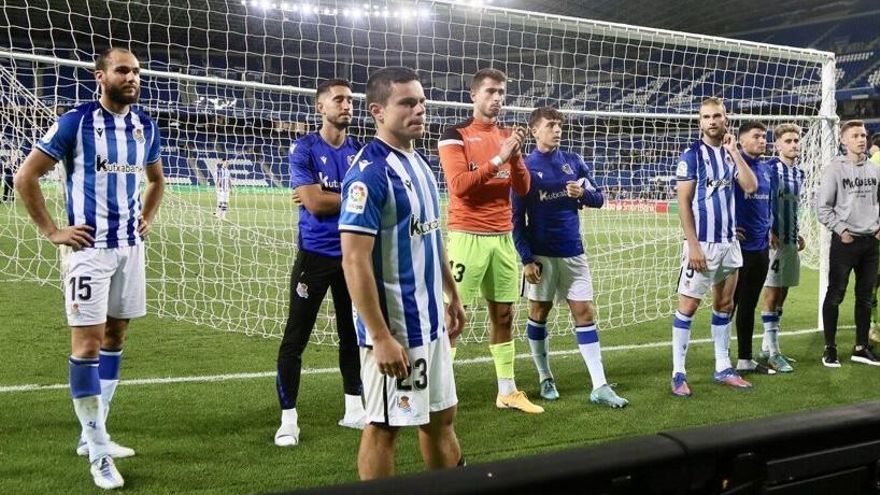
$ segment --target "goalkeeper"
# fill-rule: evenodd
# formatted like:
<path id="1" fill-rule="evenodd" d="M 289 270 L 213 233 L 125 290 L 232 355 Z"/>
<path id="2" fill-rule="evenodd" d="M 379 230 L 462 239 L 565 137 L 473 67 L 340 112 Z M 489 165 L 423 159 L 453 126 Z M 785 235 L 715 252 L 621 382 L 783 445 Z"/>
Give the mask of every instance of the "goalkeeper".
<path id="1" fill-rule="evenodd" d="M 588 369 L 593 386 L 590 402 L 617 407 L 625 407 L 629 401 L 618 396 L 608 384 L 605 377 L 593 308 L 593 291 L 590 271 L 580 233 L 578 213 L 582 207 L 600 208 L 604 202 L 602 191 L 597 188 L 590 169 L 579 155 L 559 150 L 564 116 L 555 108 L 544 107 L 533 110 L 528 124 L 536 141 L 536 148 L 524 159 L 532 180 L 528 195 L 513 197 L 514 241 L 524 267 L 524 293 L 529 299 L 528 337 L 539 376 L 542 397 L 552 401 L 559 397 L 549 363 L 546 323 L 555 296 L 566 299 L 574 319 L 578 347 Z"/>

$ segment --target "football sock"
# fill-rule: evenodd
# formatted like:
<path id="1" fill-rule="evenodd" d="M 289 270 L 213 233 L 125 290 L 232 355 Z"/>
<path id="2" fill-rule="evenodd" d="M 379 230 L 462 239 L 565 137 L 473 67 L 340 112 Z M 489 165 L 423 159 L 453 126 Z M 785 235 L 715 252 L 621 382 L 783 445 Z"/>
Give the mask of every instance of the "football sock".
<path id="1" fill-rule="evenodd" d="M 528 318 L 527 325 L 527 331 L 528 339 L 534 363 L 538 372 L 540 382 L 553 377 L 549 364 L 549 337 L 547 332 L 545 323 L 540 323 Z"/>
<path id="2" fill-rule="evenodd" d="M 101 398 L 104 405 L 105 423 L 110 409 L 110 405 L 115 394 L 119 381 L 120 368 L 122 359 L 122 349 L 113 349 L 101 348 L 99 352 L 99 359 L 98 372 L 100 380 L 101 394 Z"/>
<path id="3" fill-rule="evenodd" d="M 673 373 L 686 373 L 685 366 L 686 359 L 692 322 L 692 317 L 688 316 L 676 311 L 674 316 L 672 332 L 673 364 Z"/>
<path id="4" fill-rule="evenodd" d="M 777 354 L 779 351 L 778 341 L 779 321 L 779 317 L 777 312 L 762 312 L 762 319 L 764 330 L 762 342 L 762 349 L 769 351 L 771 355 Z"/>
<path id="5" fill-rule="evenodd" d="M 588 369 L 592 381 L 593 391 L 599 388 L 607 383 L 602 362 L 598 333 L 596 324 L 591 322 L 584 325 L 575 327 L 575 332 L 579 349 Z"/>
<path id="6" fill-rule="evenodd" d="M 514 365 L 515 347 L 513 341 L 496 344 L 492 344 L 489 346 L 495 365 L 499 391 L 499 395 L 510 395 L 517 391 L 514 378 Z"/>
<path id="7" fill-rule="evenodd" d="M 101 399 L 101 390 L 98 372 L 98 358 L 78 358 L 70 355 L 69 362 L 69 384 L 75 412 L 82 428 L 82 435 L 89 447 L 90 463 L 108 453 L 109 437 L 106 432 L 104 418 L 103 403 Z"/>
<path id="8" fill-rule="evenodd" d="M 714 342 L 716 365 L 715 363 L 716 373 L 732 367 L 729 355 L 730 337 L 730 326 L 731 322 L 729 313 L 724 313 L 713 310 L 711 322 L 711 331 Z"/>

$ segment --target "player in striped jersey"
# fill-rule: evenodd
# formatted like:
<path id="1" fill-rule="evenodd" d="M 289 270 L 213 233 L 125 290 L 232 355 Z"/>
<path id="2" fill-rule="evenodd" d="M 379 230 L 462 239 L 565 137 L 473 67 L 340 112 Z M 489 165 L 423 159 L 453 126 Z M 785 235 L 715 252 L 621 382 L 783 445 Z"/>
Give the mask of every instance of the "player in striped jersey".
<path id="1" fill-rule="evenodd" d="M 798 206 L 805 175 L 803 170 L 798 165 L 800 150 L 801 128 L 795 124 L 787 123 L 776 127 L 774 131 L 776 156 L 767 162 L 771 172 L 771 205 L 772 225 L 770 235 L 770 263 L 764 286 L 764 308 L 762 315 L 764 330 L 762 345 L 762 353 L 768 360 L 768 365 L 779 372 L 791 372 L 793 359 L 784 355 L 780 350 L 778 336 L 784 303 L 790 287 L 799 285 L 800 267 L 799 252 L 805 248 L 804 238 L 799 234 L 798 215 Z"/>
<path id="2" fill-rule="evenodd" d="M 579 348 L 592 380 L 591 402 L 616 407 L 625 407 L 629 401 L 618 396 L 607 382 L 602 361 L 597 326 L 594 318 L 592 278 L 582 242 L 578 212 L 583 207 L 600 208 L 604 202 L 602 191 L 598 189 L 588 165 L 575 153 L 560 150 L 563 114 L 550 106 L 533 110 L 528 124 L 536 141 L 536 148 L 524 159 L 532 179 L 529 192 L 524 196 L 513 195 L 513 235 L 524 269 L 524 293 L 529 299 L 529 315 L 526 329 L 534 361 L 538 370 L 542 397 L 552 401 L 559 397 L 549 365 L 549 337 L 545 325 L 555 297 L 567 300 L 575 325 L 574 330 Z"/>
<path id="3" fill-rule="evenodd" d="M 449 339 L 461 332 L 465 314 L 447 260 L 440 229 L 440 209 L 437 186 L 426 159 L 414 149 L 414 142 L 425 133 L 425 96 L 416 72 L 400 66 L 378 70 L 369 77 L 366 94 L 368 107 L 377 128 L 376 139 L 362 149 L 346 175 L 343 186 L 343 201 L 339 224 L 345 277 L 355 309 L 355 321 L 361 353 L 362 379 L 369 423 L 364 430 L 358 455 L 358 469 L 361 480 L 393 475 L 395 445 L 400 426 L 418 426 L 422 454 L 427 468 L 436 469 L 464 464 L 453 426 L 457 402 Z M 444 292 L 449 301 L 444 310 Z"/>
<path id="4" fill-rule="evenodd" d="M 232 188 L 231 174 L 229 169 L 228 160 L 224 158 L 217 167 L 216 173 L 215 188 L 217 200 L 217 209 L 215 216 L 221 220 L 224 220 L 229 206 L 229 199 Z"/>
<path id="5" fill-rule="evenodd" d="M 739 153 L 734 136 L 727 132 L 726 108 L 720 99 L 712 97 L 704 100 L 700 106 L 699 121 L 702 136 L 682 154 L 676 170 L 679 213 L 685 237 L 678 288 L 679 302 L 674 318 L 672 339 L 673 361 L 672 393 L 677 396 L 691 396 L 686 377 L 685 363 L 692 320 L 701 300 L 711 287 L 713 294 L 712 334 L 715 345 L 715 381 L 738 388 L 750 388 L 751 384 L 742 379 L 732 366 L 729 355 L 730 317 L 737 280 L 737 270 L 742 264 L 740 247 L 735 235 L 735 207 L 733 180 L 737 182 L 746 194 L 754 193 L 758 187 L 755 175 Z"/>
<path id="6" fill-rule="evenodd" d="M 72 331 L 72 350 L 69 362 L 71 395 L 83 431 L 76 453 L 89 456 L 94 482 L 102 489 L 120 488 L 124 482 L 111 457 L 133 456 L 135 451 L 111 441 L 106 429 L 106 417 L 118 382 L 123 343 L 129 320 L 146 314 L 144 239 L 158 210 L 164 189 L 158 126 L 141 110 L 131 106 L 138 100 L 140 85 L 138 60 L 129 50 L 114 48 L 101 53 L 96 60 L 95 76 L 102 92 L 99 100 L 79 106 L 63 115 L 37 143 L 23 165 L 16 182 L 22 200 L 41 233 L 64 250 L 62 262 L 67 318 Z M 68 226 L 59 229 L 48 213 L 38 178 L 51 170 L 59 160 L 66 170 L 66 209 Z M 147 183 L 142 202 L 140 195 L 141 173 L 146 175 Z"/>

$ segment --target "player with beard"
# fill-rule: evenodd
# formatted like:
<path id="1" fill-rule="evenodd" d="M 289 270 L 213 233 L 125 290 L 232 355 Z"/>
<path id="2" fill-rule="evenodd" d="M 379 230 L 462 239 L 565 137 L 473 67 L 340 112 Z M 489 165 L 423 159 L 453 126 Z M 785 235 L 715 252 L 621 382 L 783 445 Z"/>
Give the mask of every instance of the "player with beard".
<path id="1" fill-rule="evenodd" d="M 733 367 L 729 357 L 730 333 L 730 313 L 733 308 L 733 298 L 737 282 L 737 270 L 742 264 L 740 246 L 736 236 L 735 206 L 733 186 L 735 180 L 747 195 L 757 191 L 757 182 L 753 172 L 741 155 L 734 136 L 727 131 L 726 109 L 721 99 L 712 97 L 703 100 L 699 112 L 699 124 L 702 134 L 682 155 L 676 170 L 679 213 L 685 236 L 678 288 L 679 302 L 674 316 L 672 341 L 673 361 L 672 394 L 685 398 L 692 395 L 686 379 L 685 363 L 693 317 L 702 299 L 711 287 L 713 298 L 713 310 L 711 328 L 715 349 L 715 382 L 737 388 L 750 388 L 751 384 L 741 378 Z"/>
<path id="2" fill-rule="evenodd" d="M 339 343 L 339 365 L 343 380 L 345 412 L 339 426 L 363 430 L 366 414 L 362 405 L 359 355 L 352 315 L 352 306 L 342 269 L 342 255 L 338 228 L 341 200 L 341 183 L 361 145 L 347 133 L 352 120 L 352 93 L 350 81 L 332 78 L 318 85 L 316 93 L 316 110 L 323 117 L 320 130 L 302 137 L 292 144 L 290 154 L 291 186 L 294 190 L 294 199 L 299 205 L 298 250 L 291 274 L 289 314 L 277 360 L 277 393 L 281 409 L 281 424 L 275 435 L 275 444 L 281 447 L 296 446 L 299 442 L 300 431 L 296 407 L 299 392 L 303 353 L 311 335 L 328 288 L 332 292 Z"/>
<path id="3" fill-rule="evenodd" d="M 144 240 L 156 215 L 164 190 L 158 126 L 141 109 L 131 106 L 138 101 L 140 87 L 139 60 L 127 49 L 112 48 L 100 53 L 95 64 L 95 76 L 101 90 L 100 100 L 81 105 L 64 114 L 35 145 L 18 174 L 16 184 L 21 199 L 40 232 L 52 242 L 62 247 L 62 271 L 66 313 L 71 332 L 71 354 L 69 358 L 69 379 L 74 408 L 82 429 L 76 454 L 89 457 L 94 483 L 104 489 L 122 488 L 124 481 L 112 459 L 135 455 L 134 450 L 111 441 L 106 428 L 107 414 L 118 383 L 124 341 L 129 320 L 146 314 L 146 296 Z M 38 179 L 53 169 L 59 160 L 65 168 L 67 227 L 58 228 L 50 216 Z M 140 192 L 141 176 L 146 174 L 147 183 L 142 202 Z"/>

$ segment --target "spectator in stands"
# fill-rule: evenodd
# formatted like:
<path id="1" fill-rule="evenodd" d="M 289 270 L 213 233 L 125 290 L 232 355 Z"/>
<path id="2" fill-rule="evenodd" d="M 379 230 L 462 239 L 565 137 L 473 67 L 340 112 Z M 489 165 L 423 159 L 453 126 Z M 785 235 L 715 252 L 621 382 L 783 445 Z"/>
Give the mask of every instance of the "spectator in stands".
<path id="1" fill-rule="evenodd" d="M 880 165 L 880 132 L 877 132 L 872 136 L 872 140 L 870 149 L 868 154 L 870 158 L 875 164 Z"/>

